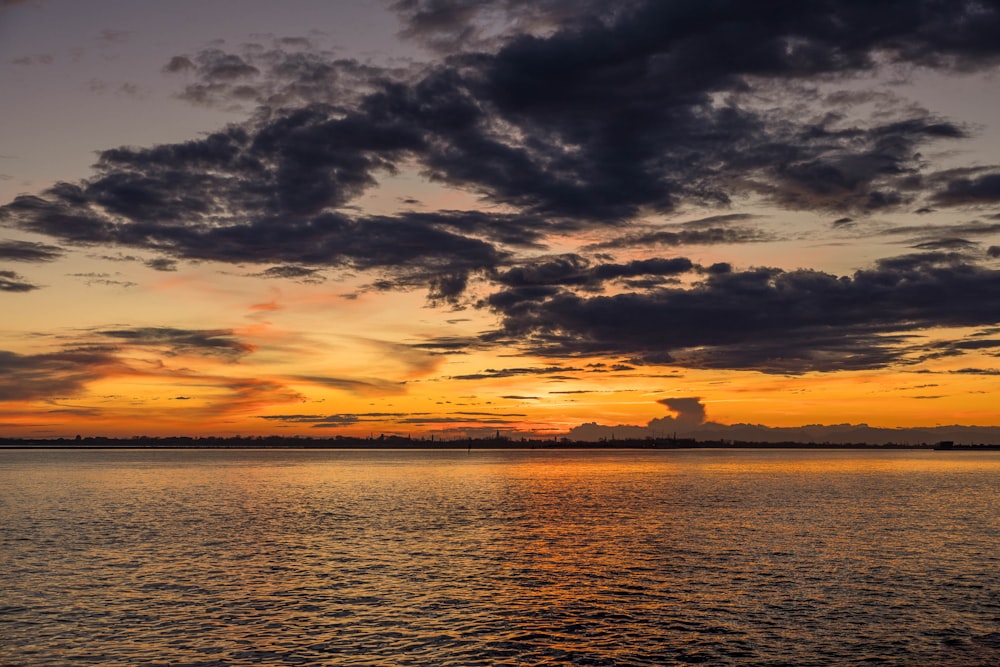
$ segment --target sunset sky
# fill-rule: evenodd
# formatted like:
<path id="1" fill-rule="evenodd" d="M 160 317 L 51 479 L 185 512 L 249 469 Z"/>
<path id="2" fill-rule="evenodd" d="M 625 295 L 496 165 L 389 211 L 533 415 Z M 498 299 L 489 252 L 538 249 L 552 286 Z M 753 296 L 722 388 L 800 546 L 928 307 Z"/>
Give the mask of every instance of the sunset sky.
<path id="1" fill-rule="evenodd" d="M 649 0 L 306 0 L 266 1 L 0 0 L 0 436 L 264 435 L 571 436 L 698 434 L 740 423 L 780 427 L 849 424 L 884 428 L 1000 425 L 1000 2 Z"/>

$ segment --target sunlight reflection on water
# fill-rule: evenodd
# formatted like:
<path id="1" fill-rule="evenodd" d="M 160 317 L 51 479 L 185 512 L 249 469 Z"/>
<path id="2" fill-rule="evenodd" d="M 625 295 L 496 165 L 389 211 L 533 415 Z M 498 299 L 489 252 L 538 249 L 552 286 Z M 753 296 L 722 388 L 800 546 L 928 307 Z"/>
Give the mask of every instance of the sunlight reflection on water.
<path id="1" fill-rule="evenodd" d="M 824 665 L 836 663 L 991 665 L 1000 663 L 999 452 L 704 450 L 674 451 L 66 451 L 0 451 L 0 662 L 5 665 L 153 664 L 162 665 L 574 665 L 767 664 Z"/>

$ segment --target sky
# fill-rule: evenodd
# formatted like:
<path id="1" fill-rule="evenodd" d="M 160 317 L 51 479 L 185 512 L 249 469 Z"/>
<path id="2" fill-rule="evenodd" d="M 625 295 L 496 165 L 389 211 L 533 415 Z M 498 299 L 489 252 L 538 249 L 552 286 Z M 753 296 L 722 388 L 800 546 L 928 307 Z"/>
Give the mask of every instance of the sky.
<path id="1" fill-rule="evenodd" d="M 1000 39 L 1000 1 L 974 1 L 499 0 L 283 1 L 0 0 L 0 369 L 0 435 L 10 437 L 237 435 L 608 438 L 680 435 L 767 439 L 906 441 L 921 438 L 1000 440 Z"/>

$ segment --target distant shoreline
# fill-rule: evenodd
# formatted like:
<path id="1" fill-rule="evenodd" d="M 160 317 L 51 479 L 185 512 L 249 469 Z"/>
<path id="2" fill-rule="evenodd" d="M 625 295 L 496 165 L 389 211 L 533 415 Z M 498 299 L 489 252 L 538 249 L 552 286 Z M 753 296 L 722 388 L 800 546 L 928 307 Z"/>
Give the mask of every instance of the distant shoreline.
<path id="1" fill-rule="evenodd" d="M 398 450 L 427 450 L 582 449 L 734 449 L 909 450 L 982 451 L 1000 450 L 1000 444 L 963 444 L 947 442 L 929 443 L 893 443 L 883 444 L 861 443 L 772 442 L 723 440 L 700 440 L 681 438 L 607 440 L 599 441 L 581 441 L 565 439 L 515 439 L 507 438 L 469 439 L 418 439 L 396 436 L 369 438 L 338 437 L 334 438 L 255 437 L 219 437 L 107 438 L 103 437 L 38 439 L 0 438 L 0 449 L 305 449 L 326 450 L 349 449 Z"/>

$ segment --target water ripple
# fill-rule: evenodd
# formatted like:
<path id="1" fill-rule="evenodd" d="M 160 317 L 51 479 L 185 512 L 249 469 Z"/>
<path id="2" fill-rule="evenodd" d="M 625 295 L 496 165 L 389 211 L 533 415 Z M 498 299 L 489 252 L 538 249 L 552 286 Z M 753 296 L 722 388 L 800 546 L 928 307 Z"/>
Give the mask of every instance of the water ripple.
<path id="1" fill-rule="evenodd" d="M 659 665 L 1000 664 L 1000 576 L 995 549 L 1000 532 L 995 492 L 1000 456 L 963 464 L 961 453 L 887 452 L 691 452 L 86 452 L 51 454 L 0 452 L 0 591 L 0 665 L 81 665 L 218 666 L 251 665 Z"/>

